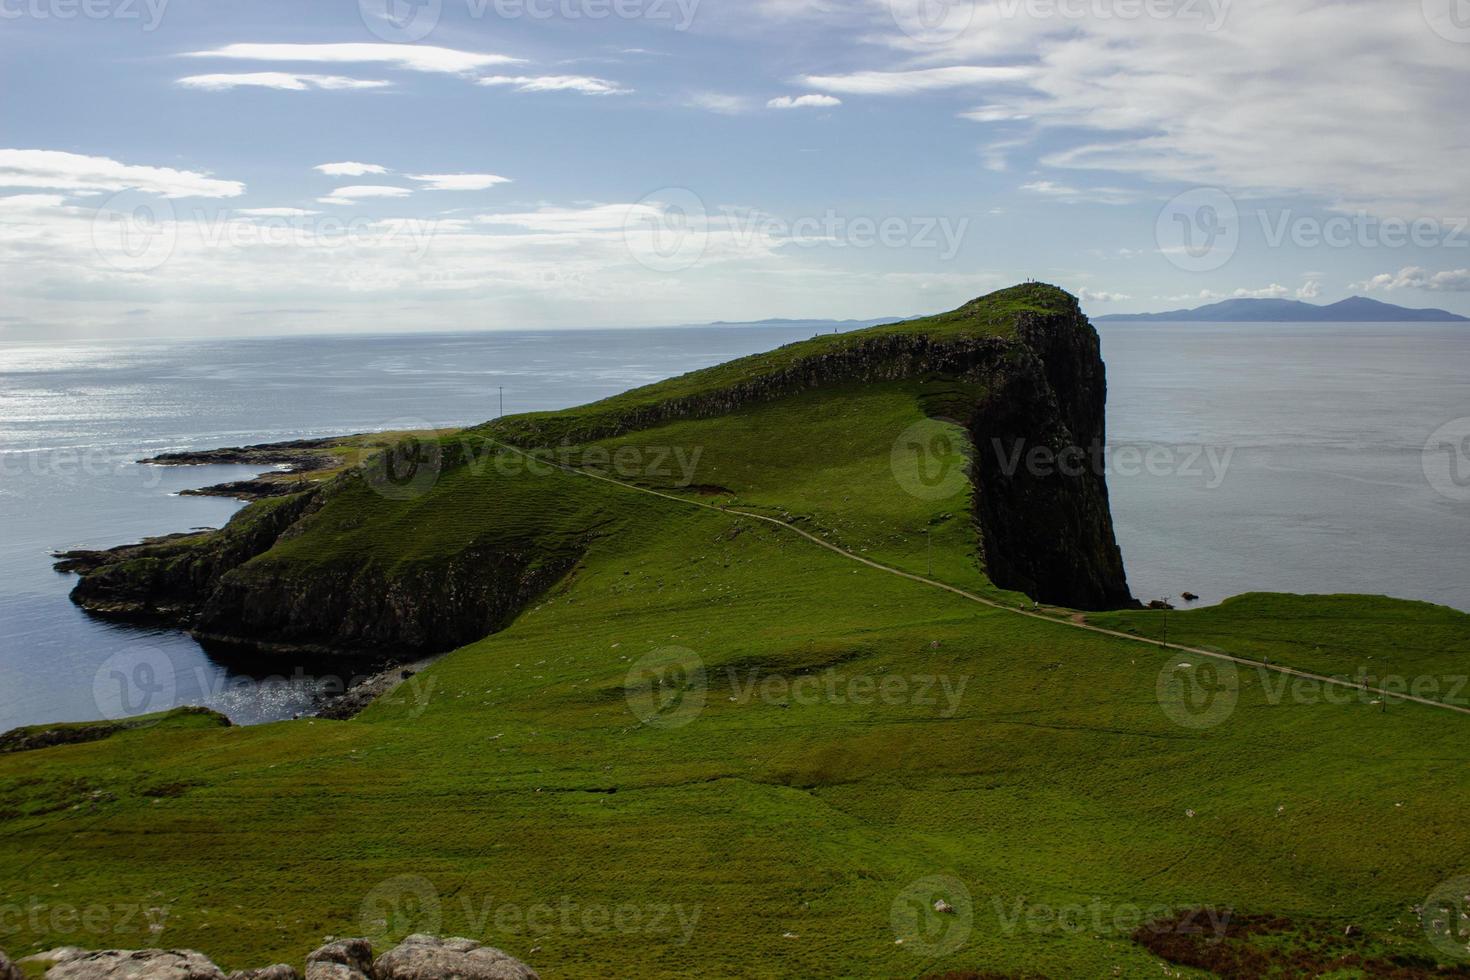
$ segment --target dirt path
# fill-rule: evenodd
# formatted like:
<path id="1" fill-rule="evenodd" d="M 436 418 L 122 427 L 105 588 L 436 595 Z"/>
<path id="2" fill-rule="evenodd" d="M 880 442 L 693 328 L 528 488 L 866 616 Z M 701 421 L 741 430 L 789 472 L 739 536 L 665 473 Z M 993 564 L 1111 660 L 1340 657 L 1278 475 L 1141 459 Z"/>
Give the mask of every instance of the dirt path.
<path id="1" fill-rule="evenodd" d="M 677 495 L 631 484 L 604 475 L 543 459 L 514 446 L 489 439 L 492 444 L 571 474 L 593 479 L 629 490 L 728 515 L 736 515 L 772 524 L 798 535 L 846 559 L 892 575 L 949 592 L 971 602 L 1009 613 L 1068 628 L 1077 629 L 1145 645 L 1153 649 L 1180 652 L 1343 688 L 1462 714 L 1470 716 L 1470 708 L 1353 682 L 1339 678 L 1249 659 L 1215 651 L 1175 644 L 1165 644 L 1141 636 L 1088 624 L 1083 613 L 1073 613 L 1066 619 L 1004 604 L 937 580 L 899 569 L 853 553 L 783 520 L 731 507 L 709 504 Z"/>

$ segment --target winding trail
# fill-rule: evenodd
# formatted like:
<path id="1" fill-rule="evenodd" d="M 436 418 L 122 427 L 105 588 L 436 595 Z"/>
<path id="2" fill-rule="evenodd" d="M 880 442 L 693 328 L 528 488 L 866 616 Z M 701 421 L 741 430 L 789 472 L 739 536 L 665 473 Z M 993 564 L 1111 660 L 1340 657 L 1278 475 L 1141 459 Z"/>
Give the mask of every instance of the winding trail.
<path id="1" fill-rule="evenodd" d="M 773 524 L 808 540 L 846 559 L 901 578 L 946 591 L 969 601 L 1008 613 L 1063 627 L 1081 630 L 1144 645 L 1156 650 L 1175 651 L 1369 694 L 1375 694 L 1384 699 L 1391 698 L 1470 716 L 1470 707 L 1453 704 L 1357 683 L 1344 679 L 1195 647 L 1165 643 L 1136 635 L 1087 623 L 1080 612 L 1062 620 L 1036 611 L 1007 605 L 935 579 L 902 570 L 853 553 L 788 522 L 773 517 L 728 506 L 715 505 L 629 483 L 607 476 L 550 460 L 512 445 L 486 438 L 491 444 L 509 450 L 540 464 L 550 466 L 567 473 L 603 482 L 628 490 L 727 515 L 736 515 Z"/>

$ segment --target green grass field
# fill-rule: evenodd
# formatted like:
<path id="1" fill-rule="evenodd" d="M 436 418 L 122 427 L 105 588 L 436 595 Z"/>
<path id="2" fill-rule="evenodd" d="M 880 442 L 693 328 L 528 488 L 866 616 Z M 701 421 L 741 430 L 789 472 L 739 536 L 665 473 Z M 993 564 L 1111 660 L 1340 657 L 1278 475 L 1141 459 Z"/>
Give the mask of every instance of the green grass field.
<path id="1" fill-rule="evenodd" d="M 308 527 L 255 561 L 266 565 L 430 559 L 497 536 L 580 557 L 574 571 L 503 631 L 451 653 L 351 722 L 307 720 L 240 729 L 172 717 L 92 743 L 0 756 L 0 944 L 14 956 L 57 945 L 197 947 L 228 969 L 300 959 L 325 936 L 427 931 L 473 936 L 529 961 L 543 976 L 930 976 L 950 971 L 1056 977 L 1207 975 L 1163 962 L 1129 935 L 1140 922 L 1197 906 L 1311 923 L 1311 930 L 1261 941 L 1300 950 L 1355 925 L 1358 950 L 1411 965 L 1449 958 L 1429 941 L 1413 909 L 1441 882 L 1470 870 L 1470 772 L 1453 749 L 1470 731 L 1470 718 L 1421 705 L 1281 697 L 1247 670 L 1223 717 L 1178 702 L 1160 682 L 1197 657 L 989 607 L 849 561 L 778 526 L 589 479 L 481 445 L 417 500 L 386 500 L 359 483 L 335 495 Z M 891 450 L 900 432 L 925 418 L 921 386 L 898 383 L 807 392 L 717 418 L 671 423 L 596 444 L 626 482 L 784 518 L 855 553 L 1022 606 L 1030 602 L 992 588 L 982 575 L 966 486 L 950 498 L 918 499 L 895 479 Z M 1438 607 L 1363 597 L 1249 596 L 1214 609 L 1168 615 L 1169 639 L 1334 674 L 1378 662 L 1405 676 L 1455 676 L 1470 658 L 1470 617 Z M 1130 611 L 1090 616 L 1098 624 L 1157 638 L 1161 615 Z M 653 464 L 654 452 L 678 447 L 694 472 Z M 1366 975 L 1348 963 L 1331 976 Z"/>

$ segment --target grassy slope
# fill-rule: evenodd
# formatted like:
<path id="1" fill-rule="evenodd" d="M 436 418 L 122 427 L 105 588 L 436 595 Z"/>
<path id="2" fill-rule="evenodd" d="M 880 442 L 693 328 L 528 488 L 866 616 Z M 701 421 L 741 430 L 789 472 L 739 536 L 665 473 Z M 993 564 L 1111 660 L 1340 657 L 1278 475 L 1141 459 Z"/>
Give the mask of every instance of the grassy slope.
<path id="1" fill-rule="evenodd" d="M 0 918 L 0 944 L 16 955 L 54 944 L 191 946 L 232 967 L 299 958 L 326 934 L 353 934 L 372 890 L 407 874 L 430 881 L 439 896 L 443 932 L 471 934 L 529 959 L 546 976 L 917 975 L 965 967 L 1064 976 L 1158 976 L 1159 963 L 1116 931 L 1003 928 L 1015 904 L 1218 905 L 1359 924 L 1387 948 L 1427 951 L 1409 906 L 1465 865 L 1470 774 L 1447 749 L 1470 720 L 1420 707 L 1275 703 L 1249 683 L 1229 720 L 1208 730 L 1179 727 L 1158 706 L 1156 678 L 1179 655 L 1000 612 L 845 561 L 781 529 L 557 472 L 520 472 L 509 458 L 449 472 L 422 501 L 388 502 L 359 489 L 333 499 L 314 528 L 262 560 L 441 554 L 472 534 L 591 543 L 577 572 L 506 631 L 456 652 L 351 723 L 304 721 L 245 729 L 151 728 L 96 743 L 0 757 L 0 876 L 11 904 L 41 906 L 37 919 Z M 887 461 L 894 435 L 920 416 L 917 395 L 896 385 L 774 402 L 717 422 L 679 422 L 620 441 L 705 447 L 697 481 L 727 487 L 740 502 L 793 512 L 847 545 L 908 568 L 923 568 L 916 529 L 933 524 L 935 576 L 980 584 L 974 553 L 963 500 L 920 502 L 898 490 Z M 1296 628 L 1295 640 L 1330 634 L 1337 658 L 1396 657 L 1438 670 L 1447 662 L 1433 645 L 1405 647 L 1403 627 L 1421 621 L 1463 643 L 1470 617 L 1384 600 L 1375 619 L 1353 599 Z M 951 718 L 939 703 L 856 704 L 739 697 L 753 670 L 791 678 L 831 668 L 848 677 L 940 675 L 965 688 Z M 704 712 L 679 730 L 639 725 L 623 696 L 626 673 L 640 655 L 673 644 L 696 651 L 709 672 Z M 930 959 L 895 944 L 890 907 L 908 884 L 936 873 L 961 879 L 974 897 L 974 930 L 964 948 Z M 672 905 L 699 917 L 687 944 L 674 932 L 527 931 L 486 911 L 565 901 L 579 908 Z M 166 930 L 151 936 L 140 922 L 100 937 L 43 910 L 100 904 L 167 907 Z M 1232 619 L 1225 608 L 1208 641 L 1234 648 L 1277 641 L 1275 613 Z M 1171 617 L 1171 639 L 1202 623 L 1207 611 Z"/>

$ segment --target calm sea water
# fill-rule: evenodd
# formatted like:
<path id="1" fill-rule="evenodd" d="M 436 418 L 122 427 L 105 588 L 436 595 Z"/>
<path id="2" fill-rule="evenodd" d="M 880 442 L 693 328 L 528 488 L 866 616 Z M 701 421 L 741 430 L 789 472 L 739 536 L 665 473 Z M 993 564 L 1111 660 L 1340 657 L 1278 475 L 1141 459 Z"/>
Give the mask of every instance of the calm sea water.
<path id="1" fill-rule="evenodd" d="M 110 676 L 116 665 L 169 664 L 173 676 L 163 678 L 177 702 L 210 704 L 242 724 L 288 717 L 309 707 L 313 687 L 300 679 L 250 677 L 214 660 L 183 634 L 102 623 L 82 615 L 65 598 L 75 579 L 50 570 L 51 550 L 111 546 L 147 535 L 222 524 L 239 505 L 232 501 L 172 496 L 177 490 L 252 475 L 253 467 L 139 467 L 134 461 L 155 453 L 390 428 L 463 425 L 495 416 L 502 385 L 507 413 L 564 407 L 811 335 L 809 326 L 196 341 L 146 341 L 0 345 L 0 727 L 125 713 Z M 1470 331 L 1451 325 L 1146 325 L 1107 325 L 1101 332 L 1110 375 L 1110 483 L 1115 520 L 1135 594 L 1147 598 L 1193 590 L 1209 603 L 1246 590 L 1383 593 L 1470 608 L 1470 577 L 1464 574 L 1470 507 L 1437 493 L 1423 472 L 1422 451 L 1429 434 L 1446 421 L 1470 414 Z"/>

